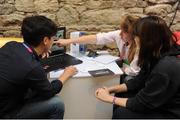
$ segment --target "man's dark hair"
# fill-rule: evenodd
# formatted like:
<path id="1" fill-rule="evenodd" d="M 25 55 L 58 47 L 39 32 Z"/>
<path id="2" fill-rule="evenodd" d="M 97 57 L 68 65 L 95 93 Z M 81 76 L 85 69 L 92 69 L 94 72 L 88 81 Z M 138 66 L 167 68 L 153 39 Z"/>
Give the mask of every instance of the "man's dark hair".
<path id="1" fill-rule="evenodd" d="M 23 22 L 22 23 L 21 31 L 24 41 L 25 42 L 35 47 L 36 47 L 40 44 L 44 37 L 48 37 L 50 38 L 55 35 L 56 35 L 57 29 L 57 27 L 55 23 L 51 20 L 44 16 L 30 16 L 32 17 L 28 17 L 24 18 Z"/>

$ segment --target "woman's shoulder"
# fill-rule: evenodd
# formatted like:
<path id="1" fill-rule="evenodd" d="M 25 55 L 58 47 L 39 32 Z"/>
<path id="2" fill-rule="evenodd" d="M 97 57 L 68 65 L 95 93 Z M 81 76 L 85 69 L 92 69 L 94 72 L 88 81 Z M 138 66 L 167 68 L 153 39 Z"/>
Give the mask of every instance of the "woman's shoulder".
<path id="1" fill-rule="evenodd" d="M 158 71 L 161 72 L 159 71 L 163 72 L 172 71 L 170 72 L 175 71 L 180 71 L 180 58 L 179 58 L 176 56 L 166 56 L 164 57 L 158 62 L 154 68 L 154 71 Z"/>

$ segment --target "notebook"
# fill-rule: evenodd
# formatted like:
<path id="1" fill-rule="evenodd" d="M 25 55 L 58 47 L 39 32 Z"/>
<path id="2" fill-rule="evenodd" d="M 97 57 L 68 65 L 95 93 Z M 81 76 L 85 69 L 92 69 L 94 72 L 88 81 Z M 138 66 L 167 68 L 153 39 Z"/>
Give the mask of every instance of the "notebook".
<path id="1" fill-rule="evenodd" d="M 41 59 L 40 61 L 43 67 L 46 72 L 54 71 L 60 69 L 65 69 L 63 68 L 67 67 L 71 65 L 74 65 L 82 63 L 82 61 L 68 54 L 66 54 L 66 47 L 60 47 L 55 44 L 54 44 L 51 49 L 51 53 L 49 57 L 44 59 Z M 66 38 L 66 28 L 64 27 L 59 27 L 56 36 L 58 38 Z"/>

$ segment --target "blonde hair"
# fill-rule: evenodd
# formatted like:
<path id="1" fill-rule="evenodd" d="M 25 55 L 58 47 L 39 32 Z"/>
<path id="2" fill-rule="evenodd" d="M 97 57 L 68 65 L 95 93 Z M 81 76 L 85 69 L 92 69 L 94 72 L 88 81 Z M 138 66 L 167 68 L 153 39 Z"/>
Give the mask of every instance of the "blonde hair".
<path id="1" fill-rule="evenodd" d="M 129 63 L 132 61 L 136 53 L 136 47 L 137 47 L 135 42 L 133 32 L 133 28 L 136 23 L 140 18 L 140 17 L 127 14 L 125 15 L 123 15 L 120 20 L 120 28 L 121 30 L 130 34 L 132 38 L 132 44 L 131 42 L 130 47 L 128 53 L 128 59 Z"/>

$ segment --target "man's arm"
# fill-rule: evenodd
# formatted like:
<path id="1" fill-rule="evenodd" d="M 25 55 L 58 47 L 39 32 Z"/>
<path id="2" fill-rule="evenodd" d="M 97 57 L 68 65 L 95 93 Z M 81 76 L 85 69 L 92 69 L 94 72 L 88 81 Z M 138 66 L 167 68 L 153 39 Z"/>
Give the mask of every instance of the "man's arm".
<path id="1" fill-rule="evenodd" d="M 63 85 L 65 82 L 67 80 L 73 75 L 76 73 L 76 69 L 75 68 L 71 66 L 71 67 L 66 68 L 64 72 L 58 79 L 54 80 L 50 83 L 43 69 L 39 66 L 35 68 L 26 76 L 26 80 L 28 81 L 28 85 L 33 92 L 34 93 L 39 97 L 47 98 L 51 97 L 60 92 L 63 86 Z"/>
<path id="2" fill-rule="evenodd" d="M 61 84 L 63 84 L 70 78 L 78 72 L 76 68 L 72 66 L 68 66 L 70 67 L 65 68 L 63 73 L 62 73 L 58 79 L 59 80 L 63 83 Z"/>

